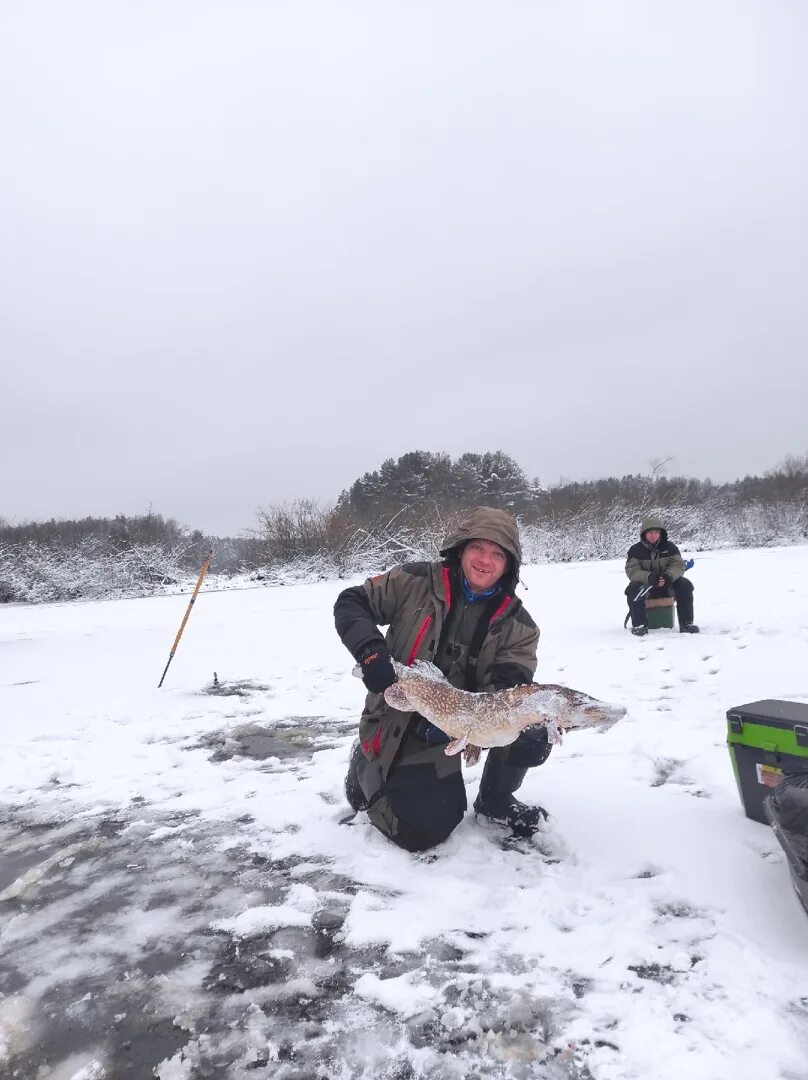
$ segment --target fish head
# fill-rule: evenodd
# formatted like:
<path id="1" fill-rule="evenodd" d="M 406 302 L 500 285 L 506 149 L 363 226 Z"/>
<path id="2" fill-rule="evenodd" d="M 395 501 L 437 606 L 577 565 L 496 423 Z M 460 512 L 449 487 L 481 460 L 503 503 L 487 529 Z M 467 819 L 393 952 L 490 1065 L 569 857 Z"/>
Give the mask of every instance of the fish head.
<path id="1" fill-rule="evenodd" d="M 604 702 L 580 691 L 565 687 L 556 687 L 564 702 L 559 717 L 559 726 L 564 729 L 578 729 L 595 728 L 603 731 L 607 730 L 625 716 L 627 711 L 625 707 Z"/>
<path id="2" fill-rule="evenodd" d="M 543 723 L 547 728 L 551 743 L 559 741 L 565 730 L 580 730 L 591 728 L 606 731 L 625 715 L 626 708 L 603 702 L 575 689 L 554 684 L 532 685 L 515 689 L 523 691 L 519 711 L 524 715 L 531 715 L 533 723 Z"/>

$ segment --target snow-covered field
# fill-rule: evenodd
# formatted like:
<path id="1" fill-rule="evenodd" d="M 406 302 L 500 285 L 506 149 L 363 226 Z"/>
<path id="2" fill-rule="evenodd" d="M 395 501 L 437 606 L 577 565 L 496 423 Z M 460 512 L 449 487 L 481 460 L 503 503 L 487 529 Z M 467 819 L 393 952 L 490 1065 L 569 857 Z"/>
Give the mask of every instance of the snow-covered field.
<path id="1" fill-rule="evenodd" d="M 660 630 L 638 640 L 623 630 L 625 580 L 619 562 L 527 567 L 525 603 L 542 627 L 538 680 L 563 682 L 628 707 L 628 717 L 606 734 L 573 733 L 525 783 L 523 794 L 549 808 L 552 820 L 536 843 L 506 844 L 499 829 L 476 822 L 471 813 L 445 846 L 417 858 L 388 844 L 360 815 L 349 825 L 341 784 L 363 692 L 332 626 L 331 606 L 342 583 L 201 594 L 163 690 L 156 687 L 188 597 L 0 609 L 0 1075 L 58 1080 L 228 1078 L 530 1077 L 624 1080 L 804 1080 L 808 1074 L 808 920 L 793 892 L 784 858 L 769 829 L 743 816 L 725 744 L 727 708 L 766 697 L 808 701 L 808 548 L 700 554 L 693 572 L 700 637 Z M 470 803 L 483 765 L 467 770 Z"/>

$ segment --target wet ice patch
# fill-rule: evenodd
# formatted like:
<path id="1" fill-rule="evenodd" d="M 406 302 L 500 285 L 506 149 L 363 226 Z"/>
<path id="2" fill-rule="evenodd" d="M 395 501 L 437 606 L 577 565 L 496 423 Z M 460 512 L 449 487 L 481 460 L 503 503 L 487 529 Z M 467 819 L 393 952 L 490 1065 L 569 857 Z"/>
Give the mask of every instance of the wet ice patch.
<path id="1" fill-rule="evenodd" d="M 74 844 L 66 847 L 57 849 L 54 853 L 36 863 L 25 872 L 15 879 L 0 892 L 0 902 L 6 901 L 22 897 L 26 891 L 35 886 L 55 868 L 69 866 L 75 856 L 82 848 L 82 844 Z"/>
<path id="2" fill-rule="evenodd" d="M 202 748 L 211 750 L 210 760 L 217 763 L 240 758 L 278 763 L 288 759 L 309 759 L 314 751 L 336 746 L 341 738 L 352 733 L 355 724 L 342 718 L 306 717 L 286 717 L 281 721 L 270 724 L 254 722 L 238 725 L 223 731 L 216 731 L 205 735 L 190 748 Z"/>
<path id="3" fill-rule="evenodd" d="M 200 692 L 209 695 L 224 697 L 234 696 L 241 698 L 249 699 L 254 695 L 265 695 L 272 692 L 270 686 L 253 679 L 229 680 L 219 679 L 218 674 L 214 672 L 213 681 Z"/>

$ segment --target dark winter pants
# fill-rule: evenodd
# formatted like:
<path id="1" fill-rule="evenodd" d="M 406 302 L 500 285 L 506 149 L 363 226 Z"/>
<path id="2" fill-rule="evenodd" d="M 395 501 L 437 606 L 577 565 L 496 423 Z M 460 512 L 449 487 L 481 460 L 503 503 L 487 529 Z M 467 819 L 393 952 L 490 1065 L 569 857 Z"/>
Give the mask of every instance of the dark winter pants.
<path id="1" fill-rule="evenodd" d="M 694 621 L 693 583 L 685 577 L 680 577 L 667 588 L 661 588 L 655 587 L 643 595 L 646 586 L 631 581 L 625 591 L 628 601 L 631 618 L 632 626 L 646 625 L 647 621 L 645 600 L 673 595 L 675 599 L 680 626 Z"/>
<path id="2" fill-rule="evenodd" d="M 445 743 L 431 743 L 422 736 L 423 724 L 416 718 L 412 722 L 396 759 L 385 780 L 378 765 L 361 756 L 358 779 L 368 801 L 367 814 L 373 825 L 400 847 L 413 852 L 427 850 L 445 841 L 462 820 L 467 807 L 460 755 L 449 757 L 444 752 Z M 551 750 L 544 727 L 525 730 L 509 747 L 492 749 L 489 753 L 500 755 L 516 767 L 527 768 L 544 763 Z"/>

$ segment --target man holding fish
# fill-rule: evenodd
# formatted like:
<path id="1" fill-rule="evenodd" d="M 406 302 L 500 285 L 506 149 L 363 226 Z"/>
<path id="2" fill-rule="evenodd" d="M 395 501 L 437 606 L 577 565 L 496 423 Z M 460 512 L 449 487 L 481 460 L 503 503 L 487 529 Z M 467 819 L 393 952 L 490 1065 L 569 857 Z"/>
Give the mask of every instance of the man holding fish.
<path id="1" fill-rule="evenodd" d="M 598 702 L 561 687 L 531 687 L 537 664 L 538 628 L 514 593 L 522 558 L 517 522 L 507 511 L 482 506 L 471 512 L 445 540 L 439 561 L 402 564 L 342 592 L 335 605 L 336 629 L 356 661 L 368 692 L 346 780 L 346 793 L 354 811 L 365 809 L 372 823 L 396 844 L 410 851 L 426 850 L 444 841 L 462 820 L 467 806 L 459 750 L 476 761 L 480 746 L 490 746 L 474 808 L 477 814 L 509 826 L 516 835 L 531 836 L 546 813 L 541 807 L 525 805 L 514 797 L 529 768 L 543 764 L 564 727 L 607 725 L 619 717 Z M 385 637 L 378 627 L 388 626 Z"/>

